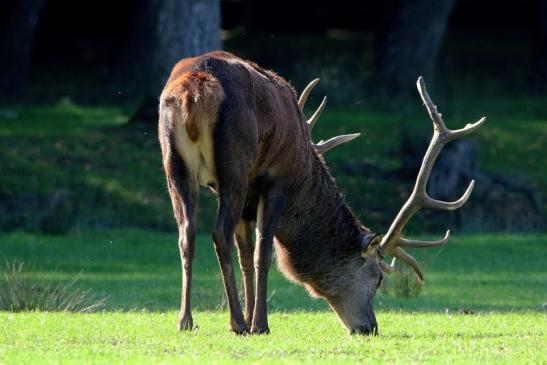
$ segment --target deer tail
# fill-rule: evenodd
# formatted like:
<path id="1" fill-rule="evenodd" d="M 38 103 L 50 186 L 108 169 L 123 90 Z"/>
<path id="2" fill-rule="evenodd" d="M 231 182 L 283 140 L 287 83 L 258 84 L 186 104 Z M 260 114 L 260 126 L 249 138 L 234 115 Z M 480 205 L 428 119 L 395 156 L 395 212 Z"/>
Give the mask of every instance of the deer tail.
<path id="1" fill-rule="evenodd" d="M 224 98 L 224 91 L 218 79 L 206 72 L 199 72 L 191 71 L 183 74 L 168 83 L 164 89 L 160 98 L 160 116 L 166 112 L 175 112 L 176 118 L 167 118 L 170 125 L 164 126 L 171 130 L 175 129 L 174 123 L 178 123 L 182 122 L 188 134 L 190 140 L 195 141 L 199 138 L 201 132 L 205 131 L 206 124 L 215 123 L 220 105 Z"/>

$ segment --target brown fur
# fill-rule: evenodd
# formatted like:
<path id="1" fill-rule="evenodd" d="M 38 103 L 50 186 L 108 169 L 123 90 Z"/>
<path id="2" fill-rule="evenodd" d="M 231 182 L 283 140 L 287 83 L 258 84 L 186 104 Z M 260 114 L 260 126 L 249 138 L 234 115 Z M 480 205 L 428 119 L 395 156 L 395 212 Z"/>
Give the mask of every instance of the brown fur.
<path id="1" fill-rule="evenodd" d="M 161 98 L 166 103 L 178 103 L 182 108 L 183 113 L 182 120 L 192 141 L 196 141 L 199 134 L 199 122 L 207 118 L 205 116 L 216 115 L 217 112 L 224 95 L 221 87 L 217 80 L 211 75 L 205 72 L 195 72 L 191 71 L 182 74 L 175 79 L 169 82 L 163 92 Z"/>

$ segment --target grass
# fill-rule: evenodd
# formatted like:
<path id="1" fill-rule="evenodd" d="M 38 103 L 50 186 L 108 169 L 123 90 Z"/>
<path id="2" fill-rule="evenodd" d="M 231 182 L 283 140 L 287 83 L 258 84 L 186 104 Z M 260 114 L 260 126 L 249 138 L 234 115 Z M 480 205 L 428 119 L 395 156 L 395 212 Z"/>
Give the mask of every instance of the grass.
<path id="1" fill-rule="evenodd" d="M 86 288 L 91 288 L 98 297 L 108 297 L 105 305 L 107 310 L 175 310 L 179 302 L 180 278 L 180 264 L 175 235 L 137 230 L 106 230 L 85 232 L 63 236 L 53 236 L 25 233 L 6 234 L 1 237 L 0 255 L 30 264 L 35 270 L 27 272 L 30 278 L 58 277 L 59 269 L 66 275 L 78 275 L 80 284 Z M 512 236 L 508 235 L 459 235 L 455 233 L 450 243 L 442 249 L 415 250 L 416 257 L 424 266 L 426 283 L 419 297 L 403 299 L 390 295 L 378 297 L 377 307 L 387 310 L 400 310 L 419 311 L 442 310 L 456 311 L 462 308 L 484 311 L 538 310 L 546 300 L 544 290 L 539 290 L 547 278 L 542 258 L 546 253 L 547 236 L 542 234 Z M 215 255 L 209 235 L 198 235 L 196 252 L 194 302 L 196 308 L 207 311 L 221 309 L 222 287 Z M 276 310 L 329 310 L 323 300 L 311 300 L 302 287 L 288 283 L 274 268 L 270 277 L 270 295 L 269 308 Z"/>
<path id="2" fill-rule="evenodd" d="M 545 363 L 544 343 L 546 318 L 544 314 L 536 313 L 519 314 L 510 313 L 469 316 L 437 314 L 418 314 L 387 312 L 380 313 L 379 320 L 383 327 L 381 336 L 374 338 L 348 336 L 331 313 L 274 313 L 271 318 L 272 335 L 239 337 L 227 332 L 224 313 L 199 312 L 195 317 L 200 326 L 195 332 L 178 333 L 174 328 L 175 313 L 108 313 L 88 315 L 32 313 L 18 314 L 0 313 L 0 330 L 5 334 L 0 344 L 0 361 L 5 363 L 44 364 L 64 363 L 71 364 L 111 364 L 115 363 L 134 364 L 153 363 L 176 364 L 292 364 L 407 363 L 466 364 L 502 363 L 536 364 Z"/>
<path id="3" fill-rule="evenodd" d="M 456 235 L 443 250 L 416 251 L 418 259 L 425 264 L 426 284 L 417 298 L 401 298 L 380 293 L 375 300 L 381 334 L 378 338 L 350 337 L 323 301 L 311 299 L 302 288 L 285 280 L 275 269 L 271 270 L 269 290 L 272 335 L 240 337 L 229 333 L 227 313 L 222 303 L 222 290 L 218 267 L 208 235 L 198 235 L 193 294 L 197 331 L 179 334 L 175 329 L 180 291 L 180 270 L 175 235 L 138 230 L 106 230 L 77 233 L 62 237 L 17 232 L 0 236 L 0 254 L 11 260 L 15 259 L 33 263 L 34 271 L 28 271 L 29 280 L 54 276 L 60 268 L 67 276 L 80 274 L 80 283 L 100 297 L 108 296 L 104 312 L 91 314 L 31 312 L 16 313 L 0 312 L 0 363 L 182 363 L 412 363 L 423 362 L 446 363 L 538 363 L 546 361 L 542 345 L 547 334 L 547 318 L 542 309 L 546 300 L 547 275 L 544 265 L 547 243 L 547 235 Z M 476 315 L 461 315 L 461 309 L 468 309 Z"/>
<path id="4" fill-rule="evenodd" d="M 94 228 L 137 227 L 170 230 L 174 228 L 169 198 L 166 192 L 155 125 L 123 126 L 129 115 L 123 109 L 111 107 L 82 107 L 64 99 L 51 106 L 16 107 L 17 118 L 13 119 L 0 115 L 0 143 L 5 146 L 0 157 L 2 176 L 0 180 L 0 230 L 24 229 L 38 231 L 56 224 L 55 220 L 70 219 L 59 227 Z M 401 135 L 408 134 L 425 138 L 431 134 L 429 118 L 418 102 L 408 110 L 397 113 L 379 110 L 368 106 L 355 105 L 344 108 L 328 108 L 314 131 L 315 141 L 340 133 L 362 132 L 362 136 L 349 144 L 328 152 L 326 158 L 350 204 L 368 225 L 379 230 L 386 227 L 410 190 L 409 182 L 394 180 L 384 181 L 363 169 L 364 161 L 386 171 L 396 171 L 401 165 L 399 150 Z M 547 170 L 543 168 L 541 156 L 546 153 L 547 129 L 540 105 L 545 101 L 513 98 L 509 100 L 490 99 L 474 104 L 471 100 L 439 103 L 450 127 L 460 127 L 484 114 L 489 116 L 487 124 L 473 136 L 478 143 L 479 161 L 481 168 L 524 181 L 539 193 L 544 212 L 547 207 Z M 201 200 L 197 229 L 208 232 L 215 216 L 216 203 L 207 191 Z M 60 192 L 70 196 L 66 214 L 56 214 L 52 202 Z M 419 220 L 412 223 L 414 231 L 425 231 Z M 310 109 L 317 101 L 312 97 L 309 103 Z"/>
<path id="5" fill-rule="evenodd" d="M 90 293 L 90 289 L 85 289 L 80 286 L 78 282 L 78 277 L 71 278 L 68 282 L 62 279 L 62 273 L 58 273 L 58 280 L 39 280 L 33 279 L 29 280 L 25 270 L 28 270 L 23 263 L 16 260 L 11 262 L 6 262 L 4 272 L 2 285 L 0 285 L 0 310 L 13 312 L 30 311 L 64 311 L 89 313 L 99 311 L 103 304 L 105 299 L 95 299 Z"/>

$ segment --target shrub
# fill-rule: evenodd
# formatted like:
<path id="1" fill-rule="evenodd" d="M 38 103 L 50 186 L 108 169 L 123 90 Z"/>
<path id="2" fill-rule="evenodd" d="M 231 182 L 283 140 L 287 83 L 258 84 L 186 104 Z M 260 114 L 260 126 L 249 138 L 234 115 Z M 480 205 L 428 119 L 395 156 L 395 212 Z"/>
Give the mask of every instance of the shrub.
<path id="1" fill-rule="evenodd" d="M 23 270 L 24 266 L 23 262 L 15 260 L 11 262 L 6 261 L 2 275 L 3 279 L 0 283 L 0 310 L 10 311 L 14 312 L 40 310 L 41 311 L 60 311 L 83 312 L 87 313 L 97 311 L 103 308 L 106 298 L 96 299 L 91 293 L 91 289 L 84 289 L 78 282 L 78 277 L 75 277 L 68 281 L 62 280 L 61 273 L 59 273 L 59 279 L 55 280 L 37 279 L 31 279 Z"/>
<path id="2" fill-rule="evenodd" d="M 396 270 L 393 274 L 384 276 L 384 282 L 381 288 L 381 292 L 384 294 L 393 294 L 398 297 L 402 297 L 407 298 L 412 297 L 416 297 L 422 292 L 422 285 L 418 280 L 413 270 L 405 264 L 398 263 Z"/>

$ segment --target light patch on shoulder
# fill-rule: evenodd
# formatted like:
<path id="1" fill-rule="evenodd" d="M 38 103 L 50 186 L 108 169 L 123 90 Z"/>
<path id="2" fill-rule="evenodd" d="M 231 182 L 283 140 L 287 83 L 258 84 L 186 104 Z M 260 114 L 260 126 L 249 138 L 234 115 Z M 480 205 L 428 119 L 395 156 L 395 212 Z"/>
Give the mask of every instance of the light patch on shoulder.
<path id="1" fill-rule="evenodd" d="M 261 73 L 259 72 L 246 62 L 243 60 L 239 59 L 235 58 L 237 59 L 227 59 L 226 61 L 229 63 L 233 64 L 237 64 L 241 65 L 247 69 L 250 73 L 257 75 L 262 78 L 268 80 L 268 78 Z"/>
<path id="2" fill-rule="evenodd" d="M 183 123 L 176 123 L 175 127 L 176 143 L 176 150 L 183 159 L 190 173 L 197 181 L 201 186 L 207 186 L 211 184 L 218 185 L 215 172 L 214 157 L 212 135 L 213 127 L 216 122 L 216 115 L 214 115 L 215 120 L 200 120 L 200 132 L 196 140 L 192 141 L 188 134 L 188 132 Z"/>

